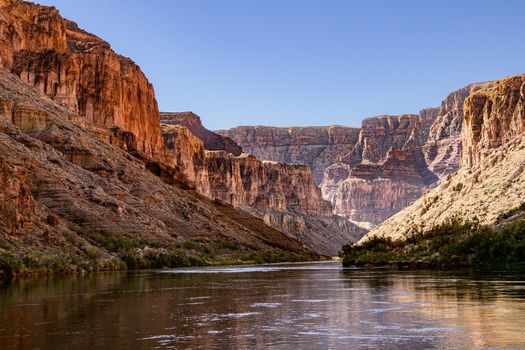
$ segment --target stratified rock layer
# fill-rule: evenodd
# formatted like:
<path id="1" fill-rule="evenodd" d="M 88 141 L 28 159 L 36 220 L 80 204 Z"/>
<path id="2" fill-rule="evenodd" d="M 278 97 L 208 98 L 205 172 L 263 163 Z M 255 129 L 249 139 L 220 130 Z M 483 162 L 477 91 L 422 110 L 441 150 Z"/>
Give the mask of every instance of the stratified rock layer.
<path id="1" fill-rule="evenodd" d="M 501 214 L 519 206 L 524 202 L 525 194 L 525 107 L 525 75 L 508 78 L 495 83 L 494 87 L 478 91 L 467 97 L 464 103 L 464 117 L 462 137 L 463 149 L 461 170 L 446 178 L 439 186 L 423 196 L 412 205 L 387 220 L 376 229 L 370 232 L 365 238 L 376 235 L 398 238 L 403 238 L 417 230 L 425 230 L 454 216 L 467 220 L 475 220 L 483 224 L 493 224 Z"/>
<path id="2" fill-rule="evenodd" d="M 200 117 L 192 112 L 161 112 L 161 123 L 171 125 L 179 125 L 187 128 L 190 132 L 203 141 L 205 149 L 214 151 L 215 150 L 222 150 L 237 156 L 242 153 L 242 148 L 229 138 L 213 132 L 205 128 L 202 124 Z"/>
<path id="3" fill-rule="evenodd" d="M 0 67 L 10 71 L 40 92 L 45 94 L 63 106 L 86 117 L 98 125 L 108 127 L 117 126 L 135 135 L 138 149 L 150 156 L 156 156 L 162 147 L 162 140 L 159 125 L 159 114 L 153 88 L 137 65 L 129 59 L 115 53 L 108 43 L 93 35 L 82 30 L 74 23 L 62 18 L 55 8 L 11 0 L 2 0 L 0 4 Z"/>
<path id="4" fill-rule="evenodd" d="M 449 95 L 439 108 L 424 109 L 420 113 L 395 116 L 378 116 L 363 120 L 361 128 L 334 126 L 325 127 L 281 128 L 258 126 L 243 126 L 216 132 L 230 137 L 246 151 L 260 158 L 295 164 L 305 164 L 311 167 L 317 183 L 320 183 L 324 198 L 331 201 L 336 213 L 367 226 L 378 224 L 415 201 L 426 191 L 438 184 L 440 180 L 459 169 L 461 149 L 461 132 L 463 117 L 463 102 L 466 97 L 478 90 L 490 87 L 492 82 L 472 84 Z"/>

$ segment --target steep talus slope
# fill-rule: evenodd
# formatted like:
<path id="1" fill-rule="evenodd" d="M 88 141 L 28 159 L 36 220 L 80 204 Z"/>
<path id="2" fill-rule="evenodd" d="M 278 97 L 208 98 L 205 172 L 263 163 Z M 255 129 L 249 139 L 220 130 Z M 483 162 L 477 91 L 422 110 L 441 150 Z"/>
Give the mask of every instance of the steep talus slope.
<path id="1" fill-rule="evenodd" d="M 203 127 L 198 116 L 192 113 L 162 113 L 162 129 L 166 146 L 178 154 L 177 163 L 191 179 L 197 179 L 197 187 L 201 193 L 244 210 L 259 218 L 263 219 L 265 223 L 286 233 L 290 236 L 298 239 L 310 249 L 329 255 L 336 255 L 344 242 L 357 240 L 365 233 L 363 229 L 332 213 L 331 204 L 322 198 L 321 191 L 314 181 L 309 167 L 302 165 L 291 165 L 278 162 L 262 161 L 251 155 L 244 153 L 237 155 L 230 139 L 216 134 Z M 190 128 L 203 137 L 200 148 L 184 148 L 187 142 L 179 142 L 190 132 L 185 128 Z M 214 142 L 212 147 L 206 145 L 206 140 L 227 140 L 227 142 Z M 225 150 L 208 150 L 225 147 Z M 193 140 L 191 144 L 198 145 Z"/>
<path id="2" fill-rule="evenodd" d="M 239 252 L 307 253 L 301 244 L 246 213 L 208 199 L 191 190 L 183 190 L 184 179 L 176 168 L 162 167 L 139 154 L 131 155 L 128 151 L 129 140 L 118 138 L 122 134 L 116 129 L 110 130 L 96 126 L 89 121 L 61 107 L 27 86 L 15 76 L 0 69 L 0 182 L 4 188 L 0 209 L 1 253 L 10 256 L 29 256 L 34 265 L 37 254 L 44 254 L 45 260 L 51 256 L 60 256 L 69 266 L 94 264 L 101 268 L 115 268 L 122 258 L 114 247 L 119 242 L 129 249 L 134 248 L 139 258 L 146 254 L 159 254 L 169 247 L 190 241 L 205 245 L 228 240 Z"/>
<path id="3" fill-rule="evenodd" d="M 364 239 L 376 235 L 398 238 L 402 238 L 416 230 L 425 230 L 454 216 L 467 220 L 476 220 L 483 224 L 493 224 L 501 214 L 519 206 L 525 201 L 525 136 L 525 75 L 508 78 L 496 82 L 492 88 L 477 91 L 465 99 L 464 106 L 464 118 L 462 136 L 463 149 L 461 159 L 461 169 L 453 175 L 449 176 L 437 187 L 410 206 L 387 220 L 376 229 L 370 232 Z"/>
<path id="4" fill-rule="evenodd" d="M 415 201 L 425 192 L 438 184 L 441 179 L 458 170 L 461 150 L 461 129 L 463 118 L 463 100 L 476 91 L 491 86 L 492 82 L 472 84 L 452 93 L 443 101 L 441 107 L 424 109 L 420 113 L 395 116 L 380 116 L 364 119 L 361 129 L 335 126 L 325 127 L 281 128 L 258 126 L 243 126 L 216 132 L 230 137 L 246 151 L 263 159 L 310 166 L 325 198 L 331 201 L 335 212 L 367 227 L 379 223 Z"/>

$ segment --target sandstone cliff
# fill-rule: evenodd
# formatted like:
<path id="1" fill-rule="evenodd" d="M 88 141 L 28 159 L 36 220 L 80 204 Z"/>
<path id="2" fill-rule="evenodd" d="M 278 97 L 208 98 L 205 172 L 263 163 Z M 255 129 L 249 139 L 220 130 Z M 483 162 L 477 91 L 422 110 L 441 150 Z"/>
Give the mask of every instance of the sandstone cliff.
<path id="1" fill-rule="evenodd" d="M 230 137 L 246 151 L 260 158 L 294 164 L 305 164 L 310 166 L 325 198 L 331 201 L 335 212 L 367 227 L 378 224 L 415 201 L 426 191 L 435 186 L 445 177 L 459 169 L 461 149 L 461 132 L 463 117 L 463 101 L 469 94 L 492 85 L 492 82 L 472 84 L 450 94 L 439 108 L 427 108 L 416 114 L 393 116 L 378 116 L 363 120 L 361 128 L 355 128 L 335 126 L 325 127 L 281 128 L 258 126 L 251 127 L 243 126 L 216 132 Z"/>
<path id="2" fill-rule="evenodd" d="M 242 153 L 242 148 L 229 138 L 210 131 L 203 126 L 199 116 L 191 112 L 161 112 L 160 116 L 161 118 L 161 123 L 171 125 L 179 125 L 185 127 L 194 135 L 203 141 L 205 149 L 214 151 L 215 150 L 222 150 L 237 156 Z"/>
<path id="3" fill-rule="evenodd" d="M 0 5 L 0 67 L 10 71 L 40 92 L 45 94 L 63 106 L 86 117 L 98 125 L 108 127 L 117 126 L 135 135 L 139 150 L 150 156 L 156 156 L 162 146 L 162 141 L 159 124 L 159 114 L 153 88 L 139 68 L 129 59 L 116 54 L 108 43 L 93 35 L 82 30 L 74 23 L 62 18 L 55 8 L 12 0 L 1 0 Z"/>
<path id="4" fill-rule="evenodd" d="M 461 169 L 456 173 L 448 177 L 436 188 L 426 194 L 412 205 L 390 218 L 376 229 L 366 236 L 379 235 L 397 238 L 402 238 L 416 230 L 425 230 L 455 215 L 468 220 L 476 220 L 483 224 L 493 224 L 499 215 L 521 205 L 524 201 L 525 187 L 525 139 L 524 135 L 525 109 L 525 76 L 515 76 L 496 82 L 492 88 L 477 91 L 465 99 L 464 106 L 464 116 L 462 136 L 463 151 Z"/>
<path id="5" fill-rule="evenodd" d="M 192 253 L 199 263 L 212 263 L 209 253 L 213 247 L 222 247 L 220 242 L 227 241 L 230 247 L 215 251 L 220 258 L 229 254 L 248 257 L 254 254 L 267 254 L 285 257 L 288 253 L 303 254 L 307 253 L 301 244 L 244 212 L 206 198 L 188 188 L 178 169 L 166 167 L 138 153 L 131 154 L 135 141 L 131 135 L 116 129 L 100 128 L 88 120 L 59 106 L 22 82 L 19 78 L 0 69 L 0 184 L 4 190 L 0 193 L 0 259 L 4 265 L 11 261 L 20 261 L 32 268 L 59 268 L 63 271 L 78 268 L 120 268 L 125 258 L 126 264 L 133 264 L 147 256 L 169 256 L 171 260 L 155 260 L 162 264 L 184 264 L 183 256 Z M 199 247 L 205 245 L 209 255 L 199 257 Z"/>

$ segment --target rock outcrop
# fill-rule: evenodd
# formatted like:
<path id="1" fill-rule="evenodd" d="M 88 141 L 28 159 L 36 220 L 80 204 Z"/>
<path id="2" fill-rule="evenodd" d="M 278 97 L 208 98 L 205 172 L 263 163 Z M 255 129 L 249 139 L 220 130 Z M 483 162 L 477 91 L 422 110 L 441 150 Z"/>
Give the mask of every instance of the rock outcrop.
<path id="1" fill-rule="evenodd" d="M 340 156 L 354 147 L 358 140 L 360 129 L 356 128 L 340 126 L 322 127 L 296 127 L 286 128 L 259 126 L 241 126 L 227 130 L 218 130 L 217 133 L 229 137 L 242 147 L 244 151 L 261 159 L 290 164 L 305 164 L 311 168 L 316 183 L 321 185 L 324 171 L 328 166 L 336 162 Z"/>
<path id="2" fill-rule="evenodd" d="M 159 114 L 153 88 L 137 65 L 129 59 L 115 53 L 108 43 L 95 36 L 80 29 L 76 24 L 61 17 L 56 8 L 12 0 L 1 0 L 0 5 L 0 67 L 13 73 L 38 91 L 48 96 L 69 110 L 84 116 L 99 126 L 110 127 L 116 126 L 132 133 L 136 137 L 138 149 L 149 156 L 161 157 L 162 141 L 159 124 Z"/>
<path id="3" fill-rule="evenodd" d="M 333 214 L 331 204 L 322 198 L 321 191 L 314 181 L 310 169 L 304 165 L 289 165 L 282 163 L 267 161 L 262 161 L 251 155 L 243 153 L 238 156 L 225 151 L 204 151 L 204 143 L 183 126 L 162 124 L 162 128 L 166 146 L 171 149 L 177 157 L 177 166 L 194 182 L 199 192 L 213 199 L 230 204 L 264 220 L 265 223 L 299 240 L 308 248 L 327 255 L 336 255 L 340 249 L 341 245 L 348 241 L 355 241 L 361 237 L 365 231 L 343 218 Z"/>
<path id="4" fill-rule="evenodd" d="M 229 138 L 213 132 L 205 128 L 202 124 L 200 117 L 192 112 L 161 112 L 160 116 L 162 124 L 175 125 L 179 125 L 185 127 L 194 135 L 203 141 L 205 149 L 215 151 L 223 150 L 236 156 L 242 154 L 242 148 Z"/>
<path id="5" fill-rule="evenodd" d="M 238 252 L 258 252 L 278 255 L 287 253 L 302 254 L 306 251 L 299 242 L 266 225 L 260 220 L 244 212 L 206 198 L 189 189 L 177 168 L 165 167 L 140 153 L 134 152 L 136 144 L 133 135 L 119 130 L 100 128 L 87 119 L 60 106 L 22 82 L 18 77 L 0 69 L 0 185 L 3 189 L 0 194 L 0 257 L 29 257 L 37 265 L 36 257 L 58 257 L 68 266 L 93 262 L 101 269 L 118 266 L 110 263 L 118 260 L 123 252 L 117 249 L 122 242 L 131 242 L 127 249 L 138 254 L 161 254 L 167 246 L 176 247 L 186 242 L 212 245 L 218 242 L 228 241 L 235 246 Z"/>
<path id="6" fill-rule="evenodd" d="M 258 126 L 251 127 L 243 126 L 216 132 L 230 137 L 246 151 L 260 158 L 292 164 L 305 164 L 310 166 L 322 190 L 324 198 L 330 200 L 336 213 L 344 216 L 366 227 L 376 225 L 412 203 L 450 174 L 459 169 L 461 149 L 461 133 L 463 117 L 463 102 L 466 97 L 479 90 L 491 86 L 492 82 L 472 84 L 449 95 L 443 102 L 440 108 L 427 108 L 416 114 L 393 116 L 378 116 L 363 120 L 361 128 L 334 126 L 325 127 L 281 128 Z"/>
<path id="7" fill-rule="evenodd" d="M 525 127 L 525 76 L 521 75 L 504 79 L 495 83 L 492 88 L 484 89 L 473 93 L 465 99 L 462 137 L 463 151 L 460 171 L 446 177 L 440 185 L 369 233 L 367 237 L 377 235 L 395 238 L 403 238 L 415 231 L 423 231 L 454 216 L 467 220 L 475 220 L 482 224 L 494 224 L 501 214 L 511 210 L 523 204 L 525 196 Z"/>

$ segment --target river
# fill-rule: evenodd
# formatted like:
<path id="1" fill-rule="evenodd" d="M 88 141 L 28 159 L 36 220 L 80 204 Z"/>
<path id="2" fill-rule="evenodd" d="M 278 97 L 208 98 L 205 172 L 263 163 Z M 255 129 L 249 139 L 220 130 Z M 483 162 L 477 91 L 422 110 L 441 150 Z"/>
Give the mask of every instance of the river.
<path id="1" fill-rule="evenodd" d="M 202 268 L 97 273 L 84 276 L 23 279 L 3 283 L 0 288 L 0 349 L 315 349 L 448 349 L 525 348 L 525 274 L 504 272 L 488 274 L 468 272 L 344 270 L 336 261 L 329 262 L 230 267 Z"/>

